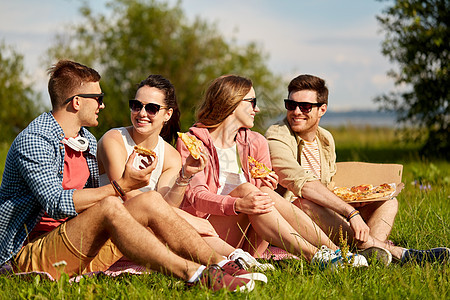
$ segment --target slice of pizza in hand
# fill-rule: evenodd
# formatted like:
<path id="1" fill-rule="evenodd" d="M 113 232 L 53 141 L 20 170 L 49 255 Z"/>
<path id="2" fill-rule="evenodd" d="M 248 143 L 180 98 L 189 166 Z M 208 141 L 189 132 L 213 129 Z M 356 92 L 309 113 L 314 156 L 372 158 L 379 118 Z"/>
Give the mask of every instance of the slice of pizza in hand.
<path id="1" fill-rule="evenodd" d="M 267 176 L 267 175 L 273 171 L 269 169 L 269 168 L 262 163 L 257 161 L 257 160 L 250 156 L 248 156 L 248 161 L 249 163 L 251 176 L 254 178 L 263 178 Z"/>
<path id="2" fill-rule="evenodd" d="M 154 161 L 156 157 L 156 153 L 153 151 L 137 145 L 135 145 L 134 148 L 135 152 L 138 153 L 138 154 L 149 158 L 150 164 Z"/>
<path id="3" fill-rule="evenodd" d="M 195 160 L 200 158 L 200 154 L 202 151 L 202 142 L 195 137 L 196 136 L 191 136 L 184 133 L 178 132 L 178 135 L 184 143 L 192 156 Z"/>

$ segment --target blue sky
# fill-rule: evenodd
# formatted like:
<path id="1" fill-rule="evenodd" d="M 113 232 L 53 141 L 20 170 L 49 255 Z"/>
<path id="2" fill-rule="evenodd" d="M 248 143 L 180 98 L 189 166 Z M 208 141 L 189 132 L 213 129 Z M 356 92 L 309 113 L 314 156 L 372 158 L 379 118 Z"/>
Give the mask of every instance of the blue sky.
<path id="1" fill-rule="evenodd" d="M 363 109 L 375 109 L 374 97 L 393 89 L 393 80 L 385 75 L 393 66 L 381 53 L 381 44 L 383 36 L 375 17 L 392 1 L 358 0 L 278 0 L 229 0 L 225 1 L 203 0 L 182 0 L 181 5 L 189 19 L 199 16 L 203 19 L 216 23 L 219 30 L 226 38 L 234 38 L 240 43 L 255 42 L 269 55 L 268 64 L 271 70 L 289 80 L 299 74 L 305 73 L 317 75 L 325 79 L 330 89 L 329 106 L 330 110 Z M 47 77 L 44 70 L 49 66 L 42 65 L 42 57 L 48 47 L 52 45 L 55 34 L 63 28 L 64 24 L 74 23 L 80 20 L 78 11 L 80 0 L 16 0 L 12 1 L 0 0 L 0 39 L 12 46 L 25 57 L 25 68 L 30 73 L 37 90 L 43 91 L 44 99 L 48 98 L 46 92 Z M 94 10 L 104 12 L 106 0 L 89 1 Z M 173 5 L 177 0 L 169 0 Z"/>

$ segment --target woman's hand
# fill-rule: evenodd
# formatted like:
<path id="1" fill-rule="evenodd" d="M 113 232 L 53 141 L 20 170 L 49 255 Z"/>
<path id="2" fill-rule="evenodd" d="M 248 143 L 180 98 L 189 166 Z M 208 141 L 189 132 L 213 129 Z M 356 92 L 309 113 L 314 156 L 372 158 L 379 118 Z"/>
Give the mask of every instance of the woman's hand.
<path id="1" fill-rule="evenodd" d="M 238 198 L 235 203 L 235 211 L 240 212 L 247 214 L 262 214 L 266 213 L 271 212 L 275 203 L 273 201 L 268 194 L 260 191 L 253 191 L 248 194 L 242 198 Z"/>
<path id="2" fill-rule="evenodd" d="M 200 154 L 200 158 L 198 159 L 194 159 L 190 154 L 187 158 L 185 163 L 183 167 L 184 169 L 184 176 L 189 178 L 190 177 L 201 171 L 205 168 L 207 160 L 207 156 L 205 153 L 201 152 Z"/>
<path id="3" fill-rule="evenodd" d="M 267 186 L 273 190 L 275 190 L 277 187 L 278 181 L 278 177 L 276 173 L 274 172 L 270 172 L 270 173 L 266 175 L 266 177 L 261 178 L 263 184 Z"/>
<path id="4" fill-rule="evenodd" d="M 122 175 L 122 178 L 119 179 L 118 182 L 120 181 L 120 186 L 124 189 L 125 193 L 148 185 L 152 171 L 156 168 L 157 162 L 157 157 L 154 162 L 150 164 L 143 162 L 145 168 L 136 169 L 133 165 L 134 159 L 137 154 L 133 151 L 128 160 L 126 164 L 125 169 Z"/>

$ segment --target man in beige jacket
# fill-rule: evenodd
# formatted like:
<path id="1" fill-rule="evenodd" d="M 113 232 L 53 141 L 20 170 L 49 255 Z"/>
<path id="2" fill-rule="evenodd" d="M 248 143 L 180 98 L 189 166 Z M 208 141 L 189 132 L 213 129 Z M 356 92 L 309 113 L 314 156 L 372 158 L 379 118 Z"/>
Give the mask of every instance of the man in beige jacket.
<path id="1" fill-rule="evenodd" d="M 300 75 L 292 80 L 288 87 L 288 99 L 284 100 L 287 111 L 286 118 L 270 127 L 266 133 L 269 145 L 273 169 L 279 177 L 280 188 L 278 192 L 306 212 L 322 229 L 326 233 L 334 233 L 332 240 L 337 240 L 340 225 L 365 256 L 372 256 L 374 252 L 387 266 L 393 257 L 404 262 L 408 261 L 437 260 L 449 256 L 449 250 L 445 248 L 437 248 L 425 251 L 409 250 L 394 246 L 387 241 L 398 210 L 398 204 L 397 199 L 381 202 L 372 202 L 368 204 L 357 204 L 353 206 L 339 198 L 327 188 L 331 181 L 332 176 L 336 173 L 336 157 L 334 140 L 331 133 L 319 126 L 320 119 L 327 112 L 328 98 L 328 90 L 323 79 L 310 75 Z"/>

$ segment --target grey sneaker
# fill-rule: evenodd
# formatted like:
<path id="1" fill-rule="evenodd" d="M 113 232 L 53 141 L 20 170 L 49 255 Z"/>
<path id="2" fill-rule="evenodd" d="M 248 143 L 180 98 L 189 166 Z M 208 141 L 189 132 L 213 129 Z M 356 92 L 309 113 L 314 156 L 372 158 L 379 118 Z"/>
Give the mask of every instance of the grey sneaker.
<path id="1" fill-rule="evenodd" d="M 340 268 L 344 266 L 344 260 L 340 249 L 334 251 L 330 249 L 324 245 L 322 245 L 318 252 L 314 256 L 311 262 L 313 264 L 318 265 L 320 269 L 330 268 L 333 270 L 339 267 Z M 357 267 L 368 266 L 367 260 L 361 255 L 349 253 L 347 253 L 347 258 L 352 267 Z"/>
<path id="2" fill-rule="evenodd" d="M 370 247 L 366 249 L 357 252 L 359 254 L 365 257 L 367 261 L 371 262 L 373 261 L 377 261 L 382 263 L 386 266 L 388 266 L 392 261 L 392 255 L 387 249 L 379 247 Z"/>
<path id="3" fill-rule="evenodd" d="M 228 259 L 234 261 L 238 261 L 241 266 L 246 270 L 250 270 L 251 269 L 257 271 L 262 271 L 273 270 L 275 269 L 273 265 L 268 263 L 259 263 L 250 253 L 246 252 L 241 249 L 237 249 L 231 253 L 228 257 Z"/>
<path id="4" fill-rule="evenodd" d="M 437 262 L 441 263 L 448 262 L 450 257 L 450 249 L 445 247 L 437 247 L 439 248 L 434 248 L 427 250 L 421 250 L 409 249 L 405 251 L 400 262 L 402 264 L 409 262 L 423 263 L 426 262 Z"/>

